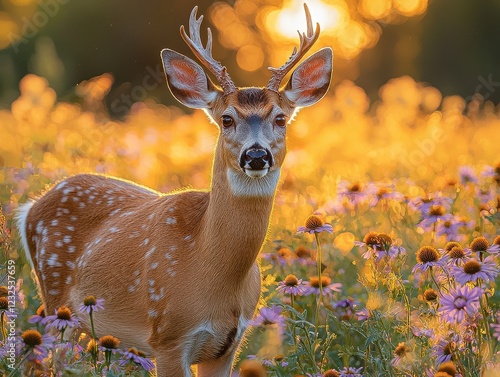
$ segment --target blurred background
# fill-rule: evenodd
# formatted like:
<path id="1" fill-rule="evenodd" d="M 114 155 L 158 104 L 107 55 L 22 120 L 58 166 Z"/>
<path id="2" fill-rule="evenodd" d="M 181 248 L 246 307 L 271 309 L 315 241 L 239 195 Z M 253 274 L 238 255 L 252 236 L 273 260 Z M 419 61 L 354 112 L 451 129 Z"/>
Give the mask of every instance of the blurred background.
<path id="1" fill-rule="evenodd" d="M 166 46 L 192 57 L 179 35 L 179 26 L 187 23 L 193 5 L 199 5 L 199 14 L 206 14 L 204 26 L 210 26 L 215 35 L 214 56 L 225 64 L 239 86 L 265 85 L 269 76 L 267 66 L 280 66 L 286 60 L 297 41 L 297 28 L 304 29 L 303 0 L 242 0 L 222 2 L 195 0 L 176 1 L 86 0 L 0 0 L 0 107 L 7 108 L 19 95 L 19 80 L 30 72 L 46 78 L 58 97 L 70 101 L 80 100 L 74 88 L 83 81 L 107 73 L 113 77 L 106 100 L 112 117 L 123 117 L 133 103 L 152 98 L 161 103 L 172 104 L 174 100 L 165 88 L 159 52 Z M 475 92 L 497 102 L 500 98 L 500 38 L 500 1 L 496 0 L 328 0 L 308 0 L 314 22 L 320 22 L 322 32 L 317 47 L 332 46 L 335 53 L 334 84 L 348 78 L 365 90 L 371 100 L 376 99 L 380 86 L 392 78 L 407 75 L 419 82 L 424 82 L 439 89 L 444 96 L 456 94 L 469 99 Z"/>

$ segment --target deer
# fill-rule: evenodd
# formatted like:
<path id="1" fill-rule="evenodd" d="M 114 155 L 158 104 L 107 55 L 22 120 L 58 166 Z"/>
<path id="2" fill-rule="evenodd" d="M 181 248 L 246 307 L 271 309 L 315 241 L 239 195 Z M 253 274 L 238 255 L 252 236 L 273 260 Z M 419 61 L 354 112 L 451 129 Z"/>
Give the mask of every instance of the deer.
<path id="1" fill-rule="evenodd" d="M 76 309 L 89 294 L 104 299 L 105 309 L 95 315 L 95 331 L 98 336 L 110 334 L 121 339 L 121 345 L 141 349 L 154 358 L 158 377 L 189 377 L 195 370 L 198 377 L 226 377 L 230 375 L 238 348 L 256 309 L 261 293 L 261 278 L 257 258 L 266 238 L 278 183 L 286 152 L 286 130 L 298 109 L 316 104 L 327 92 L 331 83 L 333 51 L 327 46 L 299 63 L 320 36 L 320 24 L 314 28 L 308 8 L 304 3 L 308 31 L 299 33 L 300 46 L 294 49 L 288 61 L 279 68 L 269 68 L 271 76 L 266 87 L 236 87 L 224 66 L 212 57 L 212 35 L 209 27 L 206 45 L 201 41 L 200 26 L 204 16 L 197 17 L 197 6 L 192 10 L 189 21 L 189 35 L 181 25 L 181 36 L 197 59 L 216 79 L 216 84 L 197 62 L 171 49 L 163 49 L 161 53 L 167 84 L 173 96 L 183 105 L 204 111 L 219 130 L 213 158 L 210 190 L 187 189 L 170 193 L 161 193 L 130 181 L 100 174 L 77 174 L 57 182 L 39 197 L 19 206 L 17 222 L 22 243 L 34 273 L 46 313 L 52 314 L 61 305 Z M 82 316 L 82 329 L 90 329 L 89 320 Z M 288 72 L 292 72 L 286 84 L 281 84 Z"/>

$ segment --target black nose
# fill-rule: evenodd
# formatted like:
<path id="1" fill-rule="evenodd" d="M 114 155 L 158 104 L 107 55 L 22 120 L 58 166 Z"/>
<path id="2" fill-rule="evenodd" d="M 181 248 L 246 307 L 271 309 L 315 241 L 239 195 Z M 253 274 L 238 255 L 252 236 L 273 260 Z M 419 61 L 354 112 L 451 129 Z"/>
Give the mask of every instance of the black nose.
<path id="1" fill-rule="evenodd" d="M 244 169 L 249 167 L 252 169 L 259 170 L 263 169 L 267 166 L 267 167 L 271 167 L 271 160 L 272 160 L 270 152 L 268 150 L 261 148 L 249 148 L 243 153 L 240 165 Z"/>

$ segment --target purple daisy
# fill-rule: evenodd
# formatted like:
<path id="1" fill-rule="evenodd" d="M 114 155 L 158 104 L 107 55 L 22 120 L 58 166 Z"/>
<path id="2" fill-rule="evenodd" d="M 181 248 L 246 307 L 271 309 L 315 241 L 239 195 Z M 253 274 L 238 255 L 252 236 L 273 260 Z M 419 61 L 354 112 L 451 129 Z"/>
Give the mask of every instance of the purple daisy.
<path id="1" fill-rule="evenodd" d="M 438 343 L 433 346 L 432 349 L 431 356 L 436 357 L 435 365 L 439 365 L 443 363 L 452 359 L 452 355 L 456 347 L 456 343 L 453 341 L 449 341 L 445 339 L 440 339 Z"/>
<path id="2" fill-rule="evenodd" d="M 428 195 L 424 197 L 416 197 L 411 199 L 408 204 L 409 208 L 414 209 L 412 210 L 418 211 L 422 214 L 428 213 L 431 206 L 443 206 L 446 210 L 451 209 L 452 199 L 445 196 L 440 192 L 436 192 Z"/>
<path id="3" fill-rule="evenodd" d="M 475 186 L 475 195 L 479 200 L 480 204 L 485 204 L 489 202 L 492 202 L 496 197 L 496 188 L 492 186 L 487 188 L 483 188 Z"/>
<path id="4" fill-rule="evenodd" d="M 401 201 L 404 199 L 404 195 L 399 192 L 395 191 L 394 185 L 378 185 L 371 183 L 369 186 L 368 192 L 372 193 L 369 204 L 371 207 L 375 206 L 382 200 L 388 200 L 393 199 L 391 200 Z"/>
<path id="5" fill-rule="evenodd" d="M 440 256 L 439 252 L 435 248 L 431 246 L 423 246 L 417 251 L 416 255 L 417 263 L 413 268 L 412 273 L 418 272 L 416 271 L 424 272 L 433 267 L 441 267 L 444 263 Z"/>
<path id="6" fill-rule="evenodd" d="M 278 331 L 281 335 L 283 333 L 286 325 L 286 318 L 282 314 L 282 308 L 275 305 L 270 306 L 272 307 L 264 307 L 260 309 L 259 313 L 250 323 L 251 325 L 256 326 L 270 326 L 274 325 L 278 327 Z"/>
<path id="7" fill-rule="evenodd" d="M 463 166 L 459 168 L 459 175 L 461 184 L 465 185 L 469 183 L 478 183 L 478 178 L 476 173 L 473 167 L 471 166 Z"/>
<path id="8" fill-rule="evenodd" d="M 45 329 L 47 331 L 53 328 L 60 330 L 58 331 L 63 331 L 67 328 L 77 328 L 80 324 L 79 319 L 75 316 L 73 314 L 69 308 L 65 306 L 62 306 L 55 310 L 55 315 L 47 316 L 42 322 L 43 324 L 47 324 Z"/>
<path id="9" fill-rule="evenodd" d="M 447 240 L 457 240 L 460 238 L 459 231 L 462 226 L 460 219 L 462 219 L 458 216 L 449 215 L 449 216 L 444 217 L 437 223 L 436 228 L 436 236 L 445 236 Z"/>
<path id="10" fill-rule="evenodd" d="M 476 283 L 478 279 L 481 279 L 484 284 L 494 280 L 499 275 L 499 269 L 495 261 L 493 256 L 488 256 L 482 261 L 472 258 L 470 259 L 461 266 L 453 266 L 451 272 L 452 276 L 454 276 L 456 282 L 464 285 L 470 282 Z"/>
<path id="11" fill-rule="evenodd" d="M 322 276 L 321 278 L 322 292 L 322 296 L 332 296 L 336 292 L 341 292 L 342 283 L 331 283 L 331 279 L 326 276 Z M 320 293 L 319 281 L 318 277 L 310 277 L 309 281 L 305 283 L 306 287 L 305 288 L 304 295 L 319 295 Z"/>
<path id="12" fill-rule="evenodd" d="M 333 227 L 329 224 L 325 224 L 319 216 L 315 215 L 310 215 L 306 220 L 305 226 L 299 226 L 297 229 L 297 233 L 308 233 L 312 234 L 316 233 L 320 233 L 324 231 L 331 233 L 333 233 Z"/>
<path id="13" fill-rule="evenodd" d="M 479 299 L 482 294 L 482 290 L 476 287 L 474 289 L 467 286 L 456 289 L 452 289 L 449 293 L 442 296 L 440 300 L 440 308 L 437 310 L 442 314 L 442 318 L 451 323 L 460 323 L 464 320 L 466 315 L 471 316 L 477 312 L 479 307 Z"/>
<path id="14" fill-rule="evenodd" d="M 21 353 L 27 355 L 27 360 L 42 363 L 44 359 L 48 357 L 49 351 L 53 346 L 55 341 L 54 337 L 48 334 L 41 335 L 37 330 L 27 330 L 22 333 L 18 344 L 22 349 Z"/>
<path id="15" fill-rule="evenodd" d="M 153 370 L 155 367 L 152 361 L 146 357 L 146 355 L 134 348 L 131 348 L 127 351 L 122 352 L 123 358 L 118 363 L 123 366 L 130 362 L 134 363 L 141 366 L 144 370 L 149 371 Z"/>
<path id="16" fill-rule="evenodd" d="M 296 296 L 304 293 L 306 287 L 302 279 L 298 279 L 295 275 L 291 274 L 286 276 L 284 280 L 278 283 L 277 290 L 282 293 Z"/>
<path id="17" fill-rule="evenodd" d="M 351 204 L 355 206 L 364 202 L 368 200 L 369 195 L 372 193 L 373 189 L 371 186 L 365 187 L 358 183 L 351 183 L 345 180 L 341 180 L 337 186 L 337 194 L 340 200 L 345 200 Z"/>
<path id="18" fill-rule="evenodd" d="M 92 295 L 91 296 L 85 297 L 83 301 L 83 304 L 79 307 L 79 311 L 83 313 L 91 314 L 92 312 L 96 312 L 100 310 L 104 310 L 104 299 L 96 299 L 96 297 Z"/>
<path id="19" fill-rule="evenodd" d="M 345 367 L 341 370 L 340 371 L 340 377 L 363 377 L 363 375 L 361 372 L 363 368 L 364 367 L 357 368 L 349 367 Z"/>
<path id="20" fill-rule="evenodd" d="M 500 318 L 500 316 L 497 316 L 497 323 L 493 323 L 492 322 L 491 327 L 493 330 L 493 335 L 499 342 L 500 340 L 500 324 L 498 321 Z"/>

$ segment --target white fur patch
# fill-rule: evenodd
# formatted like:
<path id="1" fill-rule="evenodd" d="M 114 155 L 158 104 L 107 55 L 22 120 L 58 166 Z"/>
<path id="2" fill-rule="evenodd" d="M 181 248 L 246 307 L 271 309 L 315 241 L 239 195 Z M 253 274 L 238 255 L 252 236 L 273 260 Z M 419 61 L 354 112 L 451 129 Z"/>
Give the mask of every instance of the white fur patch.
<path id="1" fill-rule="evenodd" d="M 270 171 L 262 177 L 258 178 L 252 178 L 242 172 L 238 172 L 230 168 L 227 171 L 227 178 L 232 191 L 235 196 L 252 197 L 265 197 L 274 195 L 280 175 L 280 169 Z"/>
<path id="2" fill-rule="evenodd" d="M 35 202 L 30 201 L 21 205 L 18 210 L 16 215 L 17 227 L 21 236 L 21 239 L 26 258 L 29 262 L 32 269 L 34 269 L 34 264 L 31 258 L 30 251 L 29 251 L 26 228 L 26 222 L 29 211 Z M 39 228 L 37 225 L 37 231 L 40 235 L 43 222 L 39 223 L 40 227 Z"/>

